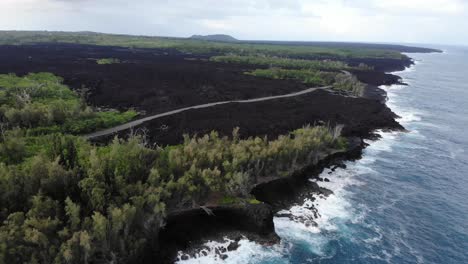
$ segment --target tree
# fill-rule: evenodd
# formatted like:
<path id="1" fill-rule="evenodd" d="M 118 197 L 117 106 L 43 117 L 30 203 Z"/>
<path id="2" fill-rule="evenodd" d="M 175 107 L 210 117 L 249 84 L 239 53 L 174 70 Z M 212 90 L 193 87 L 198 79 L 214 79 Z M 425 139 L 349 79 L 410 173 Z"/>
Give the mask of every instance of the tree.
<path id="1" fill-rule="evenodd" d="M 7 132 L 4 136 L 3 141 L 0 142 L 0 162 L 4 162 L 7 164 L 16 164 L 22 161 L 26 156 L 26 143 L 23 136 L 22 132 L 16 129 Z"/>
<path id="2" fill-rule="evenodd" d="M 73 202 L 68 196 L 65 201 L 65 211 L 68 218 L 68 222 L 70 227 L 72 231 L 76 231 L 79 229 L 81 221 L 80 214 L 80 205 L 73 203 Z"/>

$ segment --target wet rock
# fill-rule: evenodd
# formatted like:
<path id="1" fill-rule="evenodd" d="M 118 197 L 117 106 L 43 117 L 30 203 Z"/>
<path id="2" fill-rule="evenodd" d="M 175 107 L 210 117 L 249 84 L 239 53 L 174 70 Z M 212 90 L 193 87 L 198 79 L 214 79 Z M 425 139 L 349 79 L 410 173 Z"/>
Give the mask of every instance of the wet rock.
<path id="1" fill-rule="evenodd" d="M 231 242 L 227 248 L 228 251 L 233 251 L 238 249 L 240 245 L 239 244 L 238 242 L 233 242 L 232 244 Z"/>
<path id="2" fill-rule="evenodd" d="M 322 194 L 326 197 L 334 193 L 333 192 L 333 191 L 330 190 L 326 188 L 320 188 L 320 190 L 319 190 L 321 194 Z"/>
<path id="3" fill-rule="evenodd" d="M 163 263 L 169 262 L 176 258 L 177 251 L 190 252 L 190 255 L 197 254 L 203 254 L 200 250 L 206 248 L 203 245 L 207 240 L 222 241 L 224 236 L 230 237 L 234 237 L 235 241 L 230 244 L 228 249 L 221 247 L 214 249 L 214 254 L 221 255 L 230 250 L 234 250 L 239 247 L 238 243 L 242 237 L 241 234 L 252 240 L 262 243 L 268 241 L 274 243 L 278 243 L 279 239 L 274 230 L 273 218 L 274 214 L 272 207 L 263 203 L 261 204 L 250 204 L 243 207 L 236 207 L 222 206 L 209 208 L 213 213 L 213 215 L 209 215 L 201 208 L 180 211 L 169 214 L 167 218 L 166 226 L 161 230 L 159 239 L 161 247 L 159 253 L 164 259 Z"/>

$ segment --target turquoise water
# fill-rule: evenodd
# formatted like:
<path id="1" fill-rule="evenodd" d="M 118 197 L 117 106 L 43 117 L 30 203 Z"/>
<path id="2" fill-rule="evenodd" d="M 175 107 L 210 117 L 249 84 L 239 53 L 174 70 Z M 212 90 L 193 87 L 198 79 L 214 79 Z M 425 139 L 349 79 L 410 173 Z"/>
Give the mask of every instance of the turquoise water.
<path id="1" fill-rule="evenodd" d="M 241 248 L 231 253 L 225 262 L 210 254 L 206 257 L 191 259 L 186 263 L 468 263 L 468 48 L 442 47 L 446 51 L 441 54 L 408 54 L 418 62 L 412 68 L 398 73 L 409 86 L 382 87 L 388 92 L 390 108 L 401 117 L 400 122 L 410 131 L 406 133 L 380 133 L 383 139 L 370 143 L 361 160 L 347 163 L 347 168 L 322 173 L 332 181 L 319 184 L 332 190 L 334 194 L 328 197 L 316 197 L 282 212 L 290 214 L 301 220 L 294 221 L 287 217 L 275 218 L 276 231 L 282 238 L 281 244 L 273 247 L 263 247 L 247 240 L 241 241 Z M 310 204 L 315 206 L 320 216 L 314 219 Z M 211 247 L 220 246 L 216 242 Z"/>

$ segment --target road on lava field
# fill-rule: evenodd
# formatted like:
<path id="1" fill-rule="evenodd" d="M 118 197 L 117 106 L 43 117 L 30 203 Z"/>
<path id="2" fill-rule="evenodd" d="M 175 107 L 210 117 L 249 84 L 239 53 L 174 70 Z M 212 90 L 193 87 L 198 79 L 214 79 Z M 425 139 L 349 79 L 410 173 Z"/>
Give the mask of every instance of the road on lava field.
<path id="1" fill-rule="evenodd" d="M 242 100 L 236 100 L 217 102 L 210 103 L 193 106 L 177 109 L 170 111 L 146 117 L 139 119 L 123 124 L 110 128 L 84 135 L 85 138 L 90 139 L 108 135 L 135 127 L 149 121 L 159 118 L 172 115 L 186 111 L 190 110 L 195 109 L 207 108 L 219 105 L 231 103 L 251 103 L 272 100 L 282 98 L 293 97 L 309 93 L 321 89 L 328 89 L 333 86 L 325 86 L 323 87 L 308 88 L 302 91 L 281 95 L 272 96 L 264 97 Z"/>

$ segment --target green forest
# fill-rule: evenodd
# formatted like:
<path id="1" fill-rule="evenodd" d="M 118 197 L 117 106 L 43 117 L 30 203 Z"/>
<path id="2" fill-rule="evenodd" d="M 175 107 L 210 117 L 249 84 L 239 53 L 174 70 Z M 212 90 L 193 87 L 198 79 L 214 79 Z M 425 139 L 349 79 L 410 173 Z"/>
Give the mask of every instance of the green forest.
<path id="1" fill-rule="evenodd" d="M 239 205 L 258 202 L 249 195 L 251 187 L 264 176 L 286 176 L 303 167 L 314 163 L 322 155 L 346 148 L 346 141 L 338 136 L 335 131 L 324 127 L 305 127 L 273 140 L 258 137 L 241 140 L 236 129 L 231 137 L 219 137 L 216 132 L 200 137 L 186 137 L 183 144 L 161 148 L 148 148 L 141 137 L 135 137 L 126 141 L 115 139 L 110 145 L 101 147 L 93 146 L 80 137 L 60 134 L 48 135 L 49 145 L 45 145 L 34 156 L 8 164 L 0 162 L 0 200 L 2 207 L 0 214 L 0 263 L 78 263 L 97 262 L 105 260 L 124 263 L 136 260 L 148 245 L 150 239 L 156 237 L 167 213 L 178 208 L 182 209 L 204 204 L 215 193 L 225 194 L 221 201 L 210 201 L 221 204 L 234 203 Z M 1 142 L 2 149 L 6 142 Z M 9 156 L 15 153 L 4 153 Z"/>
<path id="2" fill-rule="evenodd" d="M 2 137 L 0 142 L 0 161 L 8 164 L 17 162 L 33 155 L 39 150 L 50 143 L 48 135 L 56 133 L 78 135 L 113 126 L 130 121 L 137 116 L 137 112 L 130 110 L 125 112 L 111 111 L 97 111 L 86 103 L 86 88 L 78 92 L 73 91 L 67 86 L 63 84 L 61 78 L 49 73 L 31 73 L 21 77 L 12 74 L 0 75 L 0 132 Z"/>
<path id="3" fill-rule="evenodd" d="M 86 104 L 86 91 L 73 91 L 66 86 L 61 78 L 48 73 L 34 73 L 23 76 L 0 75 L 0 215 L 0 263 L 98 263 L 105 262 L 120 263 L 135 262 L 145 249 L 156 246 L 154 242 L 167 214 L 175 210 L 197 207 L 207 203 L 240 206 L 250 203 L 259 203 L 250 193 L 252 186 L 264 177 L 283 177 L 314 163 L 325 155 L 346 149 L 347 141 L 339 136 L 342 127 L 306 126 L 274 139 L 263 137 L 241 138 L 239 129 L 235 129 L 230 137 L 221 137 L 214 131 L 209 134 L 196 137 L 185 136 L 182 144 L 162 147 L 151 147 L 142 136 L 135 135 L 126 140 L 115 138 L 109 145 L 95 145 L 82 138 L 80 134 L 129 121 L 138 114 L 134 111 L 98 111 Z"/>

